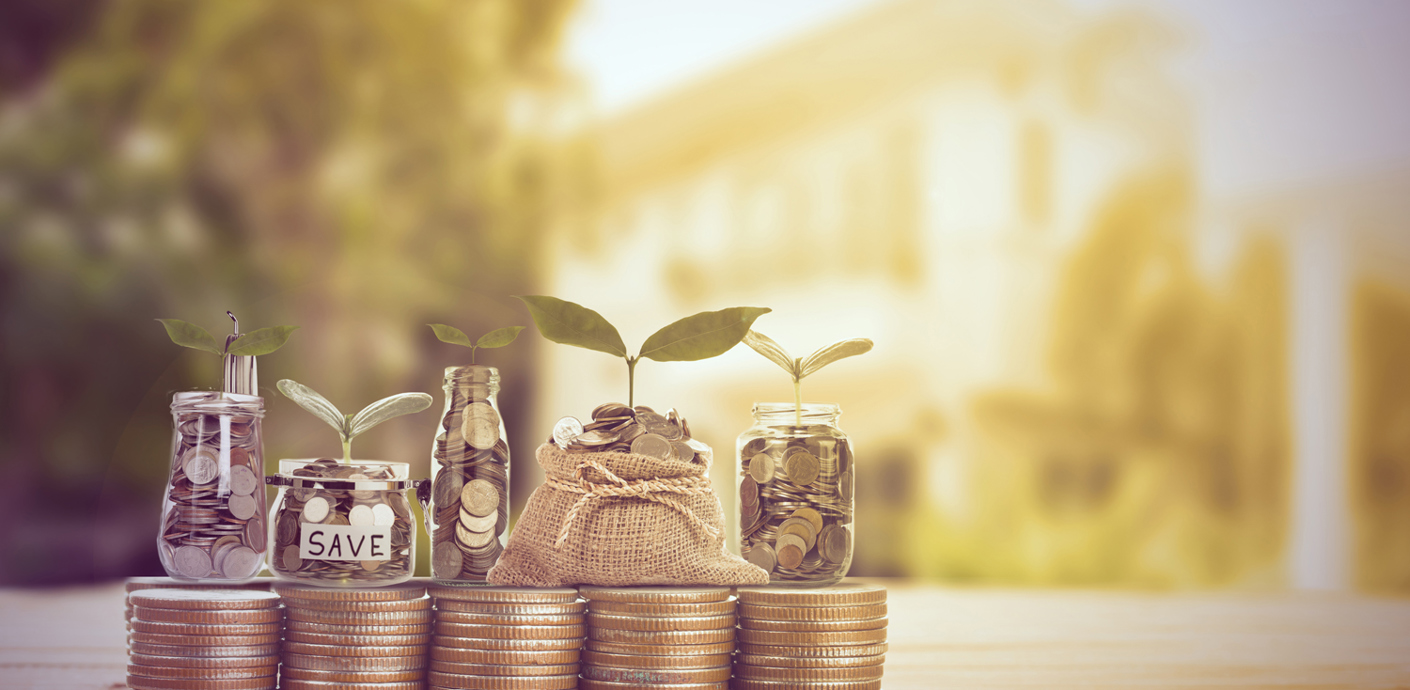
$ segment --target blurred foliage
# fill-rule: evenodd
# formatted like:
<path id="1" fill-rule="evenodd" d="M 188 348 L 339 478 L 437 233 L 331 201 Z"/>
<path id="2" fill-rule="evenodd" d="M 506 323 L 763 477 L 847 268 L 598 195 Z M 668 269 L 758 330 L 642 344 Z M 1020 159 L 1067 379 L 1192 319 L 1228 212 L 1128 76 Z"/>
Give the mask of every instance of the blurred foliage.
<path id="1" fill-rule="evenodd" d="M 0 424 L 0 457 L 7 479 L 0 483 L 0 582 L 50 582 L 153 571 L 156 506 L 166 470 L 169 391 L 218 386 L 218 368 L 178 352 L 152 318 L 179 317 L 222 329 L 227 308 L 256 326 L 288 322 L 302 326 L 290 345 L 260 367 L 271 416 L 290 405 L 267 390 L 280 372 L 294 373 L 352 405 L 398 390 L 431 390 L 442 366 L 462 363 L 463 354 L 436 342 L 423 323 L 443 320 L 484 331 L 525 317 L 495 298 L 535 286 L 537 248 L 553 210 L 578 189 L 572 174 L 580 143 L 546 134 L 540 125 L 561 103 L 565 80 L 555 60 L 570 0 L 422 0 L 412 3 L 117 0 L 102 4 L 91 20 L 79 11 L 60 24 L 80 33 L 76 40 L 47 42 L 33 52 L 68 46 L 28 71 L 6 70 L 0 116 L 0 343 L 6 394 Z M 417 425 L 379 432 L 384 458 L 425 463 L 433 422 L 429 413 Z M 320 452 L 300 443 L 302 426 L 282 422 L 266 429 L 266 459 Z M 526 377 L 506 377 L 506 419 L 525 414 L 529 386 Z M 510 367 L 530 361 L 532 347 L 505 349 L 492 363 Z"/>

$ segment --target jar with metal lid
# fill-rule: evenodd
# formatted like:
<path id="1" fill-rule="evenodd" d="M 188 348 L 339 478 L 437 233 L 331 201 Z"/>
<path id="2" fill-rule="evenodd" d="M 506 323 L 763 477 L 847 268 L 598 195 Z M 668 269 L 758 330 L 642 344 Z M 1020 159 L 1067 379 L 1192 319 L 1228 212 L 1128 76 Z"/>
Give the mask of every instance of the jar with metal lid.
<path id="1" fill-rule="evenodd" d="M 160 559 L 169 576 L 187 582 L 238 582 L 250 579 L 259 571 L 266 552 L 265 507 L 261 422 L 265 408 L 260 396 L 220 392 L 194 391 L 176 393 L 172 399 L 173 431 L 169 480 L 164 496 L 161 529 L 158 541 Z"/>
<path id="2" fill-rule="evenodd" d="M 803 404 L 801 408 L 791 403 L 756 403 L 753 409 L 755 424 L 737 439 L 737 486 L 739 499 L 742 556 L 770 573 L 770 583 L 813 587 L 836 583 L 845 576 L 851 564 L 854 532 L 853 463 L 854 449 L 848 436 L 836 425 L 841 409 L 834 404 Z"/>
<path id="3" fill-rule="evenodd" d="M 432 539 L 432 576 L 442 584 L 482 584 L 504 549 L 510 513 L 510 453 L 497 401 L 500 380 L 497 368 L 481 365 L 447 367 L 444 377 L 445 404 L 442 421 L 433 443 L 431 466 L 431 508 L 426 511 L 427 530 Z"/>
<path id="4" fill-rule="evenodd" d="M 389 585 L 404 582 L 413 575 L 415 559 L 415 525 L 407 492 L 423 483 L 409 479 L 407 463 L 357 460 L 344 463 L 330 458 L 280 460 L 280 474 L 267 480 L 280 488 L 269 518 L 271 549 L 268 566 L 277 578 L 326 587 L 359 587 Z"/>

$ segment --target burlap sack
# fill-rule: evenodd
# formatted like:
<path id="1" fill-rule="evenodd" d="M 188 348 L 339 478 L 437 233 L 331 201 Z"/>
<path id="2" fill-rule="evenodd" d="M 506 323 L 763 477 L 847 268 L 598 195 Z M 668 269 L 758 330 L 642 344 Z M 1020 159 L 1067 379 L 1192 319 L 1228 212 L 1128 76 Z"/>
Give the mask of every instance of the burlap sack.
<path id="1" fill-rule="evenodd" d="M 710 452 L 702 452 L 703 462 L 670 461 L 633 453 L 567 453 L 552 444 L 543 444 L 536 456 L 546 475 L 545 483 L 534 491 L 509 538 L 507 547 L 487 577 L 495 585 L 553 587 L 586 584 L 609 586 L 654 585 L 767 585 L 768 573 L 725 550 L 724 514 L 709 481 Z"/>

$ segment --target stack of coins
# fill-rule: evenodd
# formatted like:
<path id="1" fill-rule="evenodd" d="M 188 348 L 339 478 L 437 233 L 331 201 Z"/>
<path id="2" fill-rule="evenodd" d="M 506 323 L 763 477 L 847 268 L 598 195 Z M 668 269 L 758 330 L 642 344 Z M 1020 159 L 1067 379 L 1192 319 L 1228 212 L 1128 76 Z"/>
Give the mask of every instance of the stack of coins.
<path id="1" fill-rule="evenodd" d="M 225 589 L 148 589 L 133 592 L 127 596 L 132 607 L 128 638 L 129 658 L 127 686 L 133 690 L 269 690 L 276 688 L 283 614 L 279 596 L 268 591 Z"/>
<path id="2" fill-rule="evenodd" d="M 276 582 L 273 589 L 284 597 L 287 619 L 284 635 L 281 686 L 284 690 L 308 690 L 330 688 L 376 688 L 380 690 L 421 690 L 423 683 L 427 646 L 430 634 L 431 604 L 423 584 L 405 584 L 373 589 L 324 588 Z"/>
<path id="3" fill-rule="evenodd" d="M 415 527 L 409 504 L 403 492 L 393 489 L 329 489 L 320 483 L 315 486 L 290 487 L 281 491 L 282 501 L 274 516 L 275 550 L 270 559 L 275 574 L 291 579 L 372 584 L 409 578 L 413 565 L 410 558 Z M 391 528 L 390 560 L 343 560 L 303 559 L 300 552 L 300 523 L 369 526 L 387 526 Z M 293 470 L 290 474 L 304 480 L 328 479 L 349 482 L 389 482 L 397 479 L 386 465 L 374 464 L 344 464 L 331 458 L 321 458 Z"/>
<path id="4" fill-rule="evenodd" d="M 431 669 L 428 675 L 430 689 L 483 690 L 561 690 L 575 688 L 584 629 L 583 620 L 584 607 L 575 588 L 452 587 L 432 587 L 436 608 L 435 634 L 431 647 Z"/>
<path id="5" fill-rule="evenodd" d="M 242 583 L 190 582 L 169 577 L 135 577 L 126 579 L 125 585 L 126 599 L 125 597 L 126 621 L 132 621 L 133 606 L 131 600 L 131 593 L 151 589 L 179 589 L 196 590 L 231 589 L 269 591 L 269 580 L 254 580 Z"/>
<path id="6" fill-rule="evenodd" d="M 170 484 L 167 489 L 162 533 L 159 542 L 160 557 L 169 575 L 185 579 L 243 580 L 255 575 L 262 565 L 267 537 L 264 521 L 263 460 L 254 416 L 205 414 L 197 412 L 177 413 Z M 218 400 L 220 393 L 184 394 L 183 405 L 193 404 L 192 396 L 207 396 Z"/>
<path id="7" fill-rule="evenodd" d="M 791 590 L 781 589 L 741 588 L 738 593 L 739 646 L 734 668 L 735 690 L 843 690 L 878 690 L 881 686 L 887 631 L 886 589 L 882 586 L 846 584 L 828 588 Z"/>
<path id="8" fill-rule="evenodd" d="M 497 375 L 492 368 L 470 366 L 447 373 L 446 385 L 447 405 L 433 449 L 433 487 L 432 574 L 438 580 L 483 582 L 504 548 L 499 538 L 509 525 L 509 449 L 504 439 L 502 420 L 493 404 L 493 394 L 497 387 Z"/>
<path id="9" fill-rule="evenodd" d="M 770 572 L 771 580 L 823 584 L 839 581 L 850 564 L 852 552 L 852 492 L 851 451 L 847 439 L 821 434 L 783 438 L 756 438 L 743 446 L 740 460 L 741 476 L 739 485 L 742 551 L 746 559 Z"/>
<path id="10" fill-rule="evenodd" d="M 619 403 L 608 403 L 599 406 L 592 412 L 593 422 L 585 426 L 574 417 L 564 417 L 555 425 L 552 441 L 558 446 L 571 453 L 603 452 L 630 452 L 649 456 L 664 460 L 694 461 L 707 447 L 691 438 L 688 423 L 671 408 L 664 416 L 645 406 L 629 407 Z"/>
<path id="11" fill-rule="evenodd" d="M 635 587 L 613 588 L 586 586 L 580 589 L 588 602 L 586 650 L 584 654 L 580 685 L 584 690 L 604 690 L 647 686 L 726 690 L 731 676 L 730 657 L 735 645 L 735 602 L 728 587 Z"/>

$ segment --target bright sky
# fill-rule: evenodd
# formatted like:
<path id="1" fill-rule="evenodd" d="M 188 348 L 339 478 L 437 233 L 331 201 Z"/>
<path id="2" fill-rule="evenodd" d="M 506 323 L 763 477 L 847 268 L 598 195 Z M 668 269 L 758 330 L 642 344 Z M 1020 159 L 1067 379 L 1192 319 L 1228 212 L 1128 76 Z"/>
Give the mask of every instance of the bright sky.
<path id="1" fill-rule="evenodd" d="M 1199 125 L 1197 154 L 1206 190 L 1219 196 L 1296 185 L 1310 177 L 1343 177 L 1360 171 L 1401 167 L 1410 162 L 1410 94 L 1403 71 L 1410 63 L 1410 2 L 1387 0 L 1070 0 L 1073 5 L 1096 14 L 1121 6 L 1141 5 L 1190 28 L 1193 38 L 1177 65 L 1191 92 Z M 568 61 L 587 80 L 599 112 L 608 116 L 795 36 L 862 10 L 878 0 L 711 0 L 585 0 L 569 40 Z"/>

